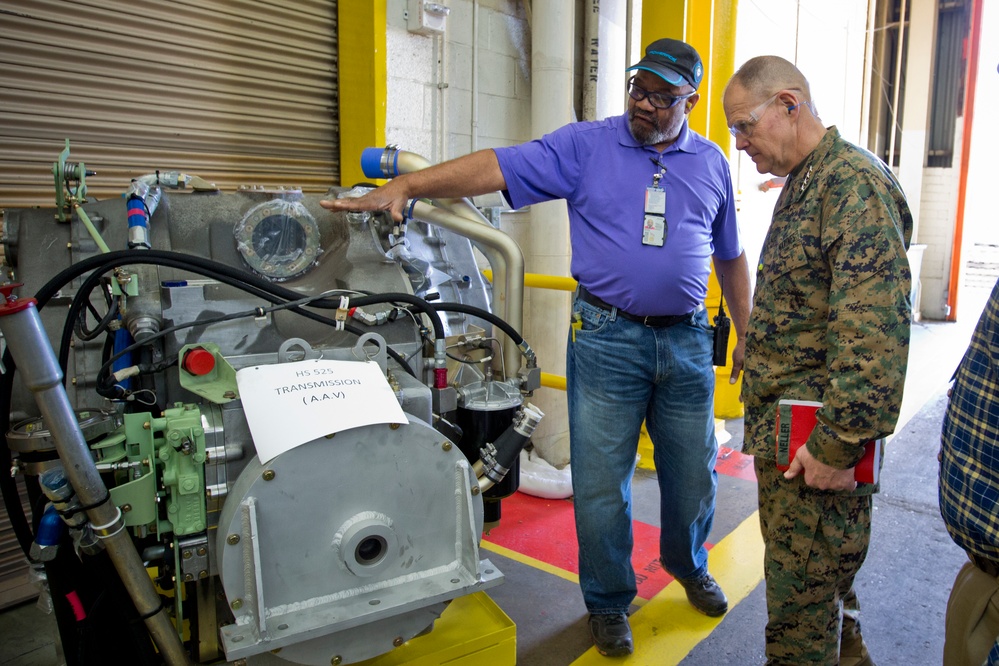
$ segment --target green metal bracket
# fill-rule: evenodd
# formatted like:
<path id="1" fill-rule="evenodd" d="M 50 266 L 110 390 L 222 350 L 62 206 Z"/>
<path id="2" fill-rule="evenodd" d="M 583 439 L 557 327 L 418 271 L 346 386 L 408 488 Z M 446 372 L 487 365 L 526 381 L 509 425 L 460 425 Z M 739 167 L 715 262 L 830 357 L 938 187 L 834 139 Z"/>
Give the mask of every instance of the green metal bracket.
<path id="1" fill-rule="evenodd" d="M 216 404 L 223 404 L 239 398 L 235 369 L 228 362 L 221 353 L 218 345 L 207 342 L 186 345 L 180 350 L 178 368 L 180 384 L 184 388 Z M 214 365 L 207 374 L 197 375 L 185 368 L 185 358 L 189 352 L 199 353 L 210 352 L 214 357 Z"/>
<path id="2" fill-rule="evenodd" d="M 84 163 L 67 163 L 70 153 L 70 143 L 68 137 L 65 141 L 65 147 L 61 152 L 57 161 L 53 165 L 53 171 L 57 207 L 56 218 L 59 222 L 70 222 L 75 202 L 86 203 L 86 184 L 85 180 L 87 173 Z M 68 183 L 72 180 L 77 180 L 78 184 L 74 191 Z"/>

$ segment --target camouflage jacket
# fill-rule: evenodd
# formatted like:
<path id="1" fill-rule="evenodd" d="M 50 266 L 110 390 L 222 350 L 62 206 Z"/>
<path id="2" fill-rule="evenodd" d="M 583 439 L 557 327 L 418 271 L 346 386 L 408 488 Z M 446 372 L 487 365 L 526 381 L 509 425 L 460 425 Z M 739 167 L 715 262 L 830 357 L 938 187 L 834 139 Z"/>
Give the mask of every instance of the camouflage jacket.
<path id="1" fill-rule="evenodd" d="M 836 127 L 830 127 L 817 147 L 787 178 L 762 250 L 747 337 L 743 394 L 745 406 L 745 452 L 775 460 L 775 412 L 780 398 L 823 401 L 817 425 L 806 445 L 820 462 L 842 469 L 854 466 L 863 455 L 863 442 L 892 433 L 898 417 L 906 369 L 911 317 L 910 273 L 906 252 L 912 232 L 912 217 L 897 180 L 880 159 L 842 139 Z"/>

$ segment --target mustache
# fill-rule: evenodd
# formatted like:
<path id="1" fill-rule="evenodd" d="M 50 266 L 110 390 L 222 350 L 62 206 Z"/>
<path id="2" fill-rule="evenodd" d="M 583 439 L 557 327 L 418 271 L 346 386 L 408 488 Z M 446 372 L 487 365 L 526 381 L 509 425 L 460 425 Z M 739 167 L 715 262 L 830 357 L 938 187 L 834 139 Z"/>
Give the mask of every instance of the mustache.
<path id="1" fill-rule="evenodd" d="M 640 113 L 637 109 L 632 109 L 629 116 L 631 120 L 638 118 L 642 119 L 650 123 L 655 124 L 656 119 L 655 115 L 649 115 L 644 113 Z"/>

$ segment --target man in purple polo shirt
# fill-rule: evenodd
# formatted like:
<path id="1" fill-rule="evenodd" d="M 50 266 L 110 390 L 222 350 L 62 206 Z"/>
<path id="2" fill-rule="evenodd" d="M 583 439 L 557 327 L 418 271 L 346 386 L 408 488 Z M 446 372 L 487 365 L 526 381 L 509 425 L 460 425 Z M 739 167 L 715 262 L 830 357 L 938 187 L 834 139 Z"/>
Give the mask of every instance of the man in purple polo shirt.
<path id="1" fill-rule="evenodd" d="M 580 285 L 575 297 L 566 358 L 570 443 L 581 586 L 594 642 L 601 655 L 616 656 L 633 653 L 633 642 L 627 616 L 638 589 L 632 563 L 631 483 L 642 421 L 651 436 L 661 495 L 661 558 L 665 569 L 683 585 L 691 605 L 710 617 L 727 612 L 727 598 L 708 571 L 705 544 L 713 521 L 716 487 L 713 405 L 712 331 L 703 305 L 712 259 L 723 284 L 738 339 L 733 355 L 732 383 L 741 371 L 750 292 L 748 268 L 736 221 L 733 191 L 726 157 L 717 146 L 689 129 L 686 118 L 698 101 L 697 87 L 703 76 L 702 62 L 693 47 L 677 40 L 661 39 L 649 45 L 630 82 L 628 113 L 600 121 L 569 124 L 535 141 L 512 147 L 484 150 L 397 178 L 361 198 L 321 202 L 330 210 L 387 210 L 399 221 L 408 199 L 420 197 L 455 198 L 503 190 L 513 207 L 561 198 L 568 202 L 572 249 L 571 272 Z"/>

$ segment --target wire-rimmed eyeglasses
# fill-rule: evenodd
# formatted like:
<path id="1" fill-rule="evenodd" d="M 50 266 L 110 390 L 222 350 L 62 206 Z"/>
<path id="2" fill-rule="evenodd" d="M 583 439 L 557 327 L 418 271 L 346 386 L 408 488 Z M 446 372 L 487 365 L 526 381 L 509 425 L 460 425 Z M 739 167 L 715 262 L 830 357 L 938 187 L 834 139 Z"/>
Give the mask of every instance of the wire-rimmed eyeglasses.
<path id="1" fill-rule="evenodd" d="M 729 130 L 732 135 L 737 138 L 742 137 L 747 138 L 751 137 L 756 125 L 758 124 L 769 105 L 773 103 L 781 91 L 779 91 L 771 96 L 751 112 L 748 119 L 736 122 L 729 126 Z"/>

